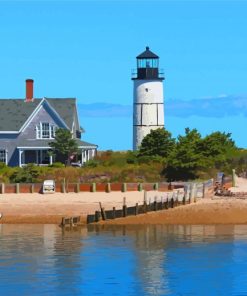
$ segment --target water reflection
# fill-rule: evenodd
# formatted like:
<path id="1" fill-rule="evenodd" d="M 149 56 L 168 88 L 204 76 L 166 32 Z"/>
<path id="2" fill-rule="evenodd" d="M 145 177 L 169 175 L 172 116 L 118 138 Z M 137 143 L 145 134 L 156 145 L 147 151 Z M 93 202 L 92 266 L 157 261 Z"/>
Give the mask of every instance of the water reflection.
<path id="1" fill-rule="evenodd" d="M 181 225 L 109 226 L 91 225 L 87 227 L 68 229 L 62 229 L 55 225 L 0 225 L 0 284 L 1 292 L 10 295 L 174 295 L 247 295 L 247 226 L 243 225 L 196 226 Z"/>

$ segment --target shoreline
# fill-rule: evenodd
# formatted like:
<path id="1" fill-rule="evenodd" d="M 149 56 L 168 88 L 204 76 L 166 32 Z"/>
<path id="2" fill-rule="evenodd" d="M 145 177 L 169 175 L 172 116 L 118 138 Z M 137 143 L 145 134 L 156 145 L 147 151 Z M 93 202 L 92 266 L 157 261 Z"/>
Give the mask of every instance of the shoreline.
<path id="1" fill-rule="evenodd" d="M 189 204 L 166 210 L 163 210 L 155 212 L 150 212 L 146 214 L 141 214 L 137 216 L 129 216 L 124 218 L 120 218 L 112 220 L 101 221 L 97 223 L 93 223 L 92 225 L 149 225 L 156 224 L 173 225 L 177 224 L 184 225 L 206 225 L 229 224 L 247 224 L 247 200 L 243 199 L 239 200 L 232 198 L 227 199 L 208 199 L 200 200 L 193 204 Z M 25 214 L 11 213 L 4 215 L 0 222 L 0 224 L 60 224 L 63 216 L 76 216 L 75 211 L 67 211 L 66 214 L 47 213 L 43 214 L 30 214 L 32 213 Z M 87 214 L 79 214 L 81 218 L 81 224 L 86 225 Z"/>

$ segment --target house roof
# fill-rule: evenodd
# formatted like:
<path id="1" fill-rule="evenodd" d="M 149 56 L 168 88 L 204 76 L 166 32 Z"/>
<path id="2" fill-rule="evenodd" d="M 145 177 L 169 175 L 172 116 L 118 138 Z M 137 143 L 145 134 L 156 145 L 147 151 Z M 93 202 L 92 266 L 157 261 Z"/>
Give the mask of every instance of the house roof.
<path id="1" fill-rule="evenodd" d="M 35 148 L 49 148 L 49 143 L 53 142 L 53 140 L 47 139 L 48 140 L 42 139 L 22 139 L 22 140 L 18 142 L 17 147 L 22 148 L 30 148 L 28 149 Z M 88 147 L 92 148 L 97 148 L 97 145 L 86 142 L 79 139 L 76 139 L 78 146 L 82 148 L 86 148 Z"/>
<path id="2" fill-rule="evenodd" d="M 42 100 L 43 99 L 39 98 L 34 100 L 31 102 L 27 102 L 23 99 L 0 99 L 0 131 L 6 131 L 15 132 L 19 131 L 24 124 L 25 123 Z M 71 130 L 72 126 L 74 113 L 76 106 L 76 98 L 44 98 L 55 110 Z"/>

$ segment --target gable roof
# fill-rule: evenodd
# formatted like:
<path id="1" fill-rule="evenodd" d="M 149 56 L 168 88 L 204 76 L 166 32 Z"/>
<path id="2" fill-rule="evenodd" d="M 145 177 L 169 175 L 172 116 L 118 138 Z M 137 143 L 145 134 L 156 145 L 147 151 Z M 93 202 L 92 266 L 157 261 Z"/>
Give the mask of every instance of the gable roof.
<path id="1" fill-rule="evenodd" d="M 0 99 L 0 131 L 18 132 L 25 123 L 41 102 L 43 99 L 39 98 L 34 100 L 31 102 L 26 102 L 22 99 Z M 44 98 L 58 114 L 71 130 L 74 116 L 74 110 L 76 110 L 76 98 Z"/>

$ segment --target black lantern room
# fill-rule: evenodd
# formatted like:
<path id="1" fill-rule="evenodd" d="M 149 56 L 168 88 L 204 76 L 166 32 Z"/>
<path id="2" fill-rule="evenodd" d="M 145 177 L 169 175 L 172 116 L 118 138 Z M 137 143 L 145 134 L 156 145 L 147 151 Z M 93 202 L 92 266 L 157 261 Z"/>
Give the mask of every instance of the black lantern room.
<path id="1" fill-rule="evenodd" d="M 164 78 L 161 74 L 159 70 L 159 57 L 151 51 L 150 51 L 149 47 L 146 47 L 146 50 L 142 53 L 136 57 L 137 61 L 137 70 L 136 77 L 132 79 L 156 79 L 163 80 Z"/>

